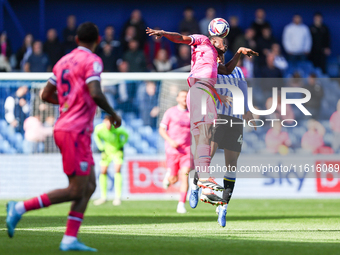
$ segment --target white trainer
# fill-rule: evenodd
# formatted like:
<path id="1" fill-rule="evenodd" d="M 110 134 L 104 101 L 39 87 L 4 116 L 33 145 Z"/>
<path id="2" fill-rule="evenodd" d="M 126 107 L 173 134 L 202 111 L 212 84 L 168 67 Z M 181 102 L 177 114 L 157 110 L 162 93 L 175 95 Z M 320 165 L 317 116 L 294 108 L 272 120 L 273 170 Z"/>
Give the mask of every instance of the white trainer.
<path id="1" fill-rule="evenodd" d="M 114 199 L 112 203 L 114 206 L 118 206 L 121 205 L 121 200 L 116 198 L 117 199 Z"/>
<path id="2" fill-rule="evenodd" d="M 96 200 L 92 203 L 97 206 L 100 205 L 101 205 L 107 202 L 108 201 L 104 198 L 100 198 Z"/>
<path id="3" fill-rule="evenodd" d="M 183 214 L 187 212 L 185 208 L 185 204 L 183 202 L 179 202 L 177 208 L 177 213 L 179 213 Z"/>

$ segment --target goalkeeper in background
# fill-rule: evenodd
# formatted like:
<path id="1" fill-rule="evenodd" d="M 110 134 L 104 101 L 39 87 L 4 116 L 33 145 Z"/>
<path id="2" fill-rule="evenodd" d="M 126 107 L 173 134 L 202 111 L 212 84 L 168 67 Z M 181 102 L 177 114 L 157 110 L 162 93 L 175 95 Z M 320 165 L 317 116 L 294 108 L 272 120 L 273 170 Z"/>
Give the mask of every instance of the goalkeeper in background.
<path id="1" fill-rule="evenodd" d="M 116 128 L 112 126 L 110 121 L 109 116 L 106 116 L 101 124 L 96 126 L 94 132 L 94 136 L 95 142 L 98 148 L 102 153 L 102 157 L 100 163 L 101 169 L 101 173 L 99 177 L 99 181 L 101 192 L 101 198 L 94 201 L 94 205 L 101 205 L 107 201 L 107 180 L 108 178 L 107 173 L 109 164 L 113 161 L 115 166 L 114 184 L 115 194 L 115 198 L 113 201 L 113 205 L 117 206 L 121 204 L 122 183 L 121 168 L 123 161 L 123 148 L 125 144 L 128 140 L 128 134 L 123 127 Z"/>

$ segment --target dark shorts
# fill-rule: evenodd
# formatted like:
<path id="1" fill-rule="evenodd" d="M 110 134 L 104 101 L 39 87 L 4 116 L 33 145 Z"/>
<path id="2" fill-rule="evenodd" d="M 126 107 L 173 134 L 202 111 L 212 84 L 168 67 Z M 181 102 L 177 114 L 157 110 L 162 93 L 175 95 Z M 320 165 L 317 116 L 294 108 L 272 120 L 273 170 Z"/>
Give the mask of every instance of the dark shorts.
<path id="1" fill-rule="evenodd" d="M 215 127 L 213 127 L 212 136 L 212 141 L 217 143 L 219 149 L 226 149 L 231 151 L 240 152 L 241 152 L 241 149 L 243 141 L 243 125 L 241 124 L 234 124 L 231 128 L 230 123 L 231 119 L 234 123 L 240 123 L 244 121 L 240 119 L 226 115 L 218 114 L 218 119 L 224 119 L 228 121 L 228 123 L 224 124 L 218 124 L 217 123 Z"/>

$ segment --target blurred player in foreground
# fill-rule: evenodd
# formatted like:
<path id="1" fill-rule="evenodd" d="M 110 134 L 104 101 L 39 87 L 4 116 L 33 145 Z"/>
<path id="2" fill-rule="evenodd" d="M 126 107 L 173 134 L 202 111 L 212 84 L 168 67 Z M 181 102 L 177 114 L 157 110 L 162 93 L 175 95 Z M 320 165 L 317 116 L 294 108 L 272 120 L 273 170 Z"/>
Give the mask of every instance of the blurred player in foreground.
<path id="1" fill-rule="evenodd" d="M 190 88 L 187 101 L 189 107 L 191 123 L 191 131 L 195 138 L 196 143 L 195 158 L 194 163 L 195 167 L 198 171 L 199 178 L 194 186 L 203 188 L 203 194 L 210 195 L 208 199 L 217 199 L 221 202 L 220 198 L 212 193 L 211 190 L 221 191 L 225 189 L 215 182 L 209 173 L 209 168 L 211 160 L 211 148 L 210 143 L 211 141 L 213 120 L 217 118 L 215 103 L 212 97 L 207 95 L 214 94 L 218 96 L 214 87 L 216 82 L 218 68 L 216 61 L 218 54 L 224 54 L 227 48 L 224 39 L 216 36 L 207 37 L 203 35 L 195 35 L 185 36 L 177 33 L 169 32 L 147 28 L 146 31 L 149 36 L 155 35 L 158 38 L 165 37 L 175 43 L 187 44 L 192 46 L 192 61 L 191 72 L 188 79 L 188 84 Z M 232 60 L 226 65 L 221 65 L 221 69 L 227 74 L 230 74 L 235 67 L 241 54 L 252 55 L 257 54 L 250 49 L 240 48 Z M 207 114 L 202 115 L 202 98 L 206 97 L 206 110 Z"/>
<path id="2" fill-rule="evenodd" d="M 109 105 L 100 87 L 100 77 L 103 67 L 101 59 L 93 53 L 99 42 L 99 34 L 97 26 L 89 21 L 80 25 L 77 30 L 76 40 L 78 47 L 58 61 L 53 70 L 54 75 L 49 79 L 42 93 L 42 99 L 47 102 L 60 105 L 60 117 L 55 125 L 54 132 L 55 141 L 61 152 L 64 172 L 68 176 L 69 186 L 63 189 L 54 190 L 31 199 L 19 202 L 11 201 L 7 204 L 7 216 L 6 221 L 9 236 L 13 238 L 15 227 L 25 212 L 46 207 L 55 204 L 72 201 L 66 227 L 66 231 L 60 245 L 60 250 L 65 251 L 75 250 L 88 251 L 98 251 L 89 247 L 78 241 L 77 236 L 88 202 L 96 187 L 93 158 L 91 148 L 91 134 L 93 130 L 93 121 L 97 105 L 110 115 L 110 121 L 117 129 L 121 124 L 121 119 Z"/>
<path id="3" fill-rule="evenodd" d="M 167 172 L 163 181 L 163 187 L 166 189 L 171 185 L 176 183 L 179 179 L 179 172 L 181 177 L 180 198 L 177 208 L 177 213 L 186 213 L 185 204 L 188 188 L 188 174 L 190 170 L 190 165 L 191 159 L 190 154 L 190 118 L 186 101 L 188 91 L 183 90 L 178 93 L 176 100 L 178 102 L 177 106 L 171 107 L 166 111 L 160 124 L 159 131 L 160 135 L 165 139 Z"/>
<path id="4" fill-rule="evenodd" d="M 242 123 L 244 119 L 248 124 L 248 121 L 254 118 L 248 107 L 248 94 L 247 90 L 248 86 L 241 68 L 236 67 L 231 75 L 224 75 L 218 74 L 217 80 L 217 84 L 224 84 L 238 87 L 242 92 L 244 96 L 245 115 L 234 114 L 233 105 L 222 104 L 224 105 L 217 104 L 217 110 L 219 122 L 213 129 L 213 134 L 211 146 L 212 150 L 211 154 L 213 158 L 217 148 L 224 150 L 225 164 L 229 169 L 237 169 L 237 162 L 240 154 L 243 141 L 243 125 L 234 123 Z M 233 192 L 236 179 L 236 171 L 227 171 L 224 175 L 223 181 L 225 190 L 224 189 L 222 197 L 226 202 L 226 204 L 218 206 L 216 210 L 218 214 L 218 223 L 221 227 L 225 227 L 226 221 L 227 207 Z M 218 88 L 216 89 L 223 102 L 224 101 L 229 101 L 228 97 L 232 97 L 232 92 L 226 88 Z M 219 55 L 218 62 L 222 64 L 224 63 L 224 55 Z M 251 125 L 255 126 L 255 122 Z"/>
<path id="5" fill-rule="evenodd" d="M 101 173 L 99 177 L 99 181 L 101 192 L 101 198 L 94 201 L 94 205 L 101 205 L 107 201 L 107 173 L 109 164 L 113 161 L 115 166 L 114 184 L 115 192 L 115 198 L 113 201 L 113 205 L 117 206 L 121 204 L 122 183 L 121 168 L 123 161 L 124 151 L 123 153 L 123 148 L 125 144 L 128 140 L 128 134 L 126 130 L 122 127 L 116 128 L 112 125 L 110 120 L 110 116 L 106 116 L 101 124 L 97 125 L 94 130 L 94 136 L 95 142 L 98 148 L 102 153 L 102 158 L 100 162 L 101 169 Z"/>

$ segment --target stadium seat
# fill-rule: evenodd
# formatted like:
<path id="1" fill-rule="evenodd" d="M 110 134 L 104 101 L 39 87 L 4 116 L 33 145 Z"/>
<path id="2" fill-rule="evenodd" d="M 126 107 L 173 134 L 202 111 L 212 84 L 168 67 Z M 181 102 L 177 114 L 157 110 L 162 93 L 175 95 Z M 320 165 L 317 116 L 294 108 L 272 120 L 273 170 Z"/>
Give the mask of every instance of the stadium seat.
<path id="1" fill-rule="evenodd" d="M 133 129 L 137 131 L 143 126 L 143 120 L 141 119 L 136 119 L 132 121 L 131 122 L 130 124 Z"/>

